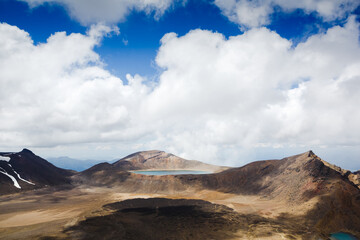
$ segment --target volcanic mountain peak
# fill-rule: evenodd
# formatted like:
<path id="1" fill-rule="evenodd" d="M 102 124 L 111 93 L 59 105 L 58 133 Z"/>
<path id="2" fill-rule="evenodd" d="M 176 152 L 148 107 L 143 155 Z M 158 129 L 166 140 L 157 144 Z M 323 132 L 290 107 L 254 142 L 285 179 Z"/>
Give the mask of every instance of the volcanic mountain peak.
<path id="1" fill-rule="evenodd" d="M 275 198 L 288 201 L 292 203 L 307 201 L 316 196 L 327 193 L 337 183 L 347 181 L 347 186 L 352 185 L 340 173 L 325 165 L 317 155 L 309 151 L 301 154 L 284 158 L 280 160 L 274 160 L 258 161 L 250 163 L 242 167 L 229 169 L 219 173 L 211 175 L 199 175 L 190 177 L 186 176 L 179 176 L 180 179 L 187 184 L 198 182 L 206 188 L 224 192 L 228 192 L 240 194 L 253 195 L 259 195 L 268 198 Z"/>
<path id="2" fill-rule="evenodd" d="M 36 155 L 28 149 L 24 149 L 19 152 L 1 152 L 0 167 L 0 182 L 1 184 L 0 193 L 9 193 L 21 190 L 28 190 L 41 187 L 48 185 L 57 185 L 71 183 L 69 178 L 74 172 L 62 169 L 56 167 L 44 159 Z"/>
<path id="3" fill-rule="evenodd" d="M 223 170 L 228 168 L 204 163 L 198 161 L 192 160 L 188 160 L 184 159 L 172 154 L 157 150 L 152 150 L 148 151 L 143 151 L 134 153 L 127 156 L 119 160 L 112 165 L 123 170 L 129 170 L 152 169 L 160 169 L 173 170 L 180 169 L 197 170 L 218 171 Z"/>
<path id="4" fill-rule="evenodd" d="M 140 156 L 147 159 L 150 158 L 155 157 L 161 155 L 167 154 L 166 152 L 158 150 L 150 150 L 146 151 L 142 151 L 136 152 L 125 157 L 120 160 L 126 160 L 128 161 L 132 159 Z"/>
<path id="5" fill-rule="evenodd" d="M 24 148 L 20 153 L 30 154 L 34 154 L 32 151 L 26 148 Z"/>
<path id="6" fill-rule="evenodd" d="M 155 150 L 151 150 L 147 151 L 142 151 L 131 154 L 121 159 L 114 163 L 114 165 L 117 165 L 117 163 L 126 161 L 135 164 L 142 164 L 146 162 L 148 160 L 152 158 L 165 158 L 170 156 L 173 154 L 168 154 L 163 151 Z"/>
<path id="7" fill-rule="evenodd" d="M 26 159 L 26 160 L 30 160 L 35 159 L 34 156 L 38 157 L 33 153 L 33 152 L 25 148 L 22 151 L 18 152 L 0 152 L 0 156 L 4 159 L 6 159 L 7 157 L 8 160 L 13 159 L 20 158 L 22 157 Z M 25 157 L 29 157 L 30 158 L 25 158 Z"/>
<path id="8" fill-rule="evenodd" d="M 308 157 L 316 156 L 316 154 L 311 150 L 310 150 L 306 153 L 308 153 Z"/>

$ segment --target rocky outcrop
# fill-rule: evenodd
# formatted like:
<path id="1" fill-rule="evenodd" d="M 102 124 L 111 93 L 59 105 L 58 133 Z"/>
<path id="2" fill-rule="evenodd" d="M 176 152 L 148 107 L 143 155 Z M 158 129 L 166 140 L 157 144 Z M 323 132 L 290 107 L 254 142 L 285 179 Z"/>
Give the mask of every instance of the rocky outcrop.
<path id="1" fill-rule="evenodd" d="M 348 179 L 352 182 L 360 189 L 360 171 L 356 171 L 356 172 L 351 173 L 348 175 Z"/>

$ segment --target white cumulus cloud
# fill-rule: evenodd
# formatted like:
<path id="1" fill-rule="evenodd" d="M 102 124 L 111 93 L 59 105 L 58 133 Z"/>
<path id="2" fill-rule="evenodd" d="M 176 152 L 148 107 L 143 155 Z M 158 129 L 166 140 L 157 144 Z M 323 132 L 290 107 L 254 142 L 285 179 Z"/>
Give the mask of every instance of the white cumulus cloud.
<path id="1" fill-rule="evenodd" d="M 93 146 L 83 152 L 115 152 L 118 157 L 138 150 L 151 149 L 162 149 L 188 158 L 221 164 L 232 164 L 239 165 L 256 157 L 252 153 L 277 149 L 324 149 L 328 151 L 332 149 L 352 149 L 354 154 L 348 157 L 349 162 L 358 156 L 360 128 L 360 113 L 358 109 L 360 102 L 360 63 L 359 24 L 351 16 L 344 27 L 335 26 L 325 33 L 314 35 L 293 48 L 290 41 L 265 28 L 256 28 L 237 36 L 226 38 L 221 34 L 198 29 L 181 36 L 169 32 L 163 37 L 156 59 L 157 65 L 163 69 L 158 82 L 150 87 L 145 84 L 141 76 L 127 76 L 127 85 L 104 69 L 99 55 L 94 52 L 94 47 L 100 44 L 102 36 L 118 30 L 101 25 L 94 25 L 85 35 L 60 32 L 54 34 L 44 43 L 35 46 L 27 32 L 5 23 L 0 25 L 0 145 L 4 147 L 22 146 L 37 147 L 60 147 L 62 153 L 67 147 L 73 151 L 78 146 Z"/>
<path id="2" fill-rule="evenodd" d="M 214 4 L 219 7 L 224 15 L 228 17 L 230 21 L 237 23 L 246 28 L 260 27 L 270 23 L 270 15 L 274 12 L 276 7 L 280 7 L 284 12 L 291 12 L 297 9 L 302 9 L 306 14 L 315 13 L 325 21 L 330 21 L 338 19 L 346 18 L 349 13 L 356 9 L 360 4 L 358 0 L 314 0 L 300 1 L 278 0 L 215 0 Z"/>
<path id="3" fill-rule="evenodd" d="M 77 20 L 85 25 L 101 22 L 112 23 L 116 23 L 125 19 L 129 12 L 133 10 L 146 12 L 147 14 L 154 13 L 155 18 L 160 17 L 166 10 L 170 8 L 174 1 L 175 0 L 100 0 L 102 1 L 96 0 L 20 0 L 26 2 L 32 7 L 36 7 L 42 4 L 47 3 L 54 3 L 59 4 L 65 6 L 71 17 Z"/>
<path id="4" fill-rule="evenodd" d="M 105 70 L 99 56 L 93 50 L 101 41 L 102 36 L 118 30 L 101 25 L 95 25 L 89 30 L 87 35 L 77 34 L 68 35 L 64 32 L 58 32 L 49 37 L 46 43 L 34 45 L 28 33 L 16 27 L 3 23 L 0 27 L 1 42 L 0 51 L 0 111 L 1 115 L 0 122 L 0 141 L 2 146 L 23 145 L 53 146 L 64 143 L 98 141 L 102 139 L 108 139 L 112 128 L 116 127 L 120 128 L 127 126 L 134 114 L 132 109 L 147 91 L 147 87 L 138 82 L 142 80 L 137 77 L 130 79 L 129 85 L 124 85 L 122 81 Z"/>
<path id="5" fill-rule="evenodd" d="M 358 25 L 352 16 L 345 27 L 335 27 L 322 34 L 315 35 L 295 48 L 291 47 L 292 43 L 265 28 L 253 29 L 244 34 L 226 39 L 222 34 L 201 30 L 194 30 L 181 37 L 173 33 L 165 34 L 156 60 L 158 65 L 164 68 L 159 84 L 149 96 L 143 107 L 148 114 L 159 118 L 158 128 L 166 129 L 160 137 L 162 144 L 175 143 L 171 146 L 177 146 L 177 152 L 183 152 L 187 157 L 194 156 L 200 159 L 215 159 L 232 157 L 237 154 L 241 154 L 241 148 L 253 149 L 259 146 L 269 146 L 276 148 L 283 146 L 301 146 L 309 149 L 324 146 L 359 146 L 359 126 L 360 114 L 356 109 L 360 102 L 360 51 L 358 38 L 359 34 Z"/>

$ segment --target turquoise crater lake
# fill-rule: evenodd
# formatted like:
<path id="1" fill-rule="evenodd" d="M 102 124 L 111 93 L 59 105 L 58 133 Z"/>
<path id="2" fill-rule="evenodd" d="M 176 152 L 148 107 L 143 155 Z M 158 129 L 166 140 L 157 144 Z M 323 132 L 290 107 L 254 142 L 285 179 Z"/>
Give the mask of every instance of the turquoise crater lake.
<path id="1" fill-rule="evenodd" d="M 340 232 L 341 233 L 335 233 L 331 235 L 330 239 L 335 240 L 356 240 L 358 239 L 349 234 Z"/>
<path id="2" fill-rule="evenodd" d="M 187 170 L 139 170 L 137 171 L 130 171 L 133 173 L 145 175 L 159 175 L 157 176 L 166 175 L 177 175 L 194 174 L 210 174 L 213 172 L 205 171 Z"/>

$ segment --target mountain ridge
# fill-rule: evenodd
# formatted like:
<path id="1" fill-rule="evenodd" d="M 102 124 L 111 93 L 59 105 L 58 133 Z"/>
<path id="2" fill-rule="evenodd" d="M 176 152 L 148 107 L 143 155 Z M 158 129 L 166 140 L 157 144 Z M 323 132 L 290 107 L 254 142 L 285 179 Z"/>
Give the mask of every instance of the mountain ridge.
<path id="1" fill-rule="evenodd" d="M 70 184 L 71 180 L 70 178 L 74 173 L 74 171 L 62 169 L 55 166 L 44 159 L 36 155 L 28 149 L 24 149 L 18 153 L 12 152 L 5 152 L 0 153 L 2 160 L 0 160 L 0 181 L 1 182 L 0 193 L 9 193 L 18 192 L 22 190 L 30 190 L 50 186 L 66 184 Z"/>
<path id="2" fill-rule="evenodd" d="M 323 160 L 311 151 L 289 157 L 279 160 L 271 160 L 257 161 L 250 163 L 238 168 L 231 168 L 212 165 L 193 160 L 186 160 L 169 153 L 157 150 L 143 151 L 136 152 L 120 159 L 112 163 L 104 162 L 96 164 L 87 169 L 77 173 L 75 171 L 62 169 L 37 156 L 28 149 L 24 149 L 18 153 L 10 152 L 1 152 L 0 157 L 5 158 L 10 158 L 8 162 L 0 159 L 0 180 L 4 183 L 0 193 L 12 193 L 11 189 L 18 191 L 13 183 L 11 183 L 12 177 L 21 185 L 23 190 L 33 189 L 47 185 L 70 184 L 74 182 L 78 182 L 87 183 L 96 182 L 102 185 L 109 183 L 109 179 L 113 179 L 116 182 L 123 181 L 130 176 L 136 177 L 128 171 L 137 170 L 175 170 L 179 169 L 212 171 L 218 174 L 211 175 L 195 176 L 192 180 L 209 177 L 208 184 L 219 185 L 223 181 L 221 176 L 237 174 L 238 181 L 241 174 L 249 175 L 245 178 L 252 182 L 251 186 L 246 185 L 246 180 L 241 185 L 237 181 L 238 190 L 234 189 L 229 190 L 233 180 L 227 182 L 219 188 L 227 189 L 226 191 L 236 192 L 243 188 L 247 188 L 243 192 L 260 191 L 261 186 L 254 187 L 259 180 L 252 176 L 261 176 L 268 171 L 272 172 L 276 171 L 283 174 L 287 171 L 296 170 L 293 174 L 293 178 L 298 175 L 300 163 L 299 159 L 313 158 L 314 163 L 308 163 L 307 170 L 313 173 L 315 178 L 320 178 L 324 176 L 317 175 L 316 170 L 323 167 L 319 165 L 321 163 L 328 168 L 326 173 L 335 177 L 334 172 L 335 172 L 358 188 L 360 187 L 360 171 L 352 172 L 342 169 Z M 279 164 L 287 161 L 293 164 L 285 164 L 281 169 L 277 169 Z M 252 170 L 252 166 L 262 166 L 262 169 Z M 267 186 L 271 182 L 261 183 L 263 189 Z M 51 169 L 41 172 L 36 169 L 39 168 Z M 33 162 L 37 167 L 32 166 L 29 159 L 36 160 Z M 281 175 L 271 177 L 274 179 L 280 178 Z M 297 163 L 293 162 L 295 158 L 299 158 Z M 241 169 L 248 169 L 244 174 Z M 39 177 L 35 174 L 46 175 Z M 174 177 L 178 179 L 183 179 L 183 177 Z M 33 185 L 28 183 L 32 181 L 34 181 Z M 302 176 L 298 176 L 299 182 Z M 11 177 L 5 175 L 10 173 Z M 24 170 L 22 165 L 26 166 Z M 312 186 L 317 184 L 308 184 Z M 48 174 L 49 170 L 52 174 Z"/>
<path id="3" fill-rule="evenodd" d="M 279 160 L 271 160 L 255 162 L 251 163 L 239 168 L 230 169 L 213 175 L 197 175 L 190 178 L 187 176 L 176 176 L 183 182 L 187 183 L 191 182 L 200 184 L 205 188 L 227 193 L 233 193 L 243 195 L 254 195 L 261 196 L 265 199 L 274 199 L 280 201 L 285 201 L 289 208 L 301 206 L 305 207 L 308 203 L 315 202 L 315 206 L 304 213 L 307 216 L 304 224 L 311 226 L 319 232 L 325 235 L 332 232 L 350 232 L 359 237 L 360 233 L 360 190 L 354 183 L 337 171 L 325 165 L 322 160 L 311 151 L 302 154 L 289 157 Z"/>

